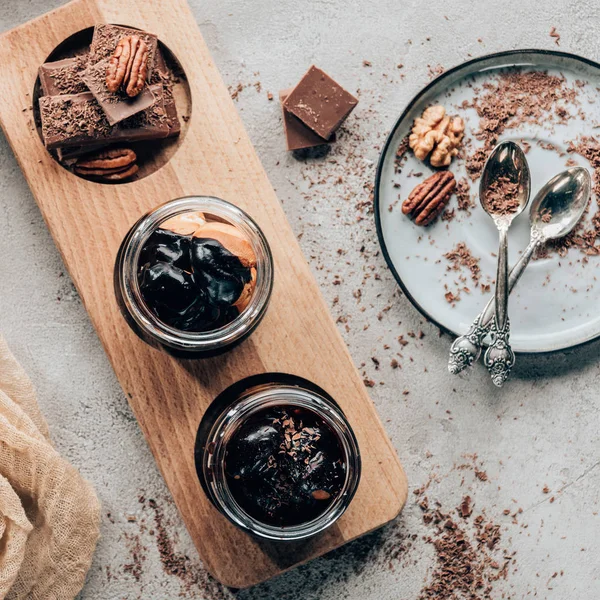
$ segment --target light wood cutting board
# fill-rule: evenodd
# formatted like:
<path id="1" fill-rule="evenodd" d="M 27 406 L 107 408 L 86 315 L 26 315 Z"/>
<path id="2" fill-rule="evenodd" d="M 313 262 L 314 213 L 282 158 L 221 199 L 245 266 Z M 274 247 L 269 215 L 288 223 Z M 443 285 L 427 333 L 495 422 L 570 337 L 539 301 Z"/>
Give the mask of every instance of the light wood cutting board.
<path id="1" fill-rule="evenodd" d="M 329 551 L 388 522 L 398 514 L 407 499 L 407 485 L 404 472 L 324 302 L 282 208 L 261 165 L 185 0 L 77 0 L 0 36 L 0 122 L 102 342 L 142 430 L 207 569 L 223 583 L 238 588 L 250 586 Z M 290 373 L 305 377 L 328 391 L 339 403 L 353 427 L 361 449 L 363 468 L 361 483 L 349 509 L 336 525 L 320 536 L 303 543 L 286 546 L 261 542 L 241 532 L 216 511 L 204 494 L 195 473 L 193 452 L 196 430 L 206 408 L 223 389 L 243 377 L 269 371 Z M 200 360 L 178 360 L 143 343 L 127 326 L 118 309 L 113 292 L 113 266 L 119 244 L 131 225 L 145 212 L 170 199 L 193 194 L 214 195 L 239 205 L 256 220 L 270 242 L 275 262 L 275 283 L 270 307 L 263 322 L 249 339 L 222 357 Z M 109 186 L 81 180 L 64 169 L 46 152 L 35 127 L 30 103 L 39 66 L 59 43 L 78 31 L 102 22 L 128 25 L 156 33 L 181 62 L 189 81 L 193 108 L 186 135 L 167 164 L 148 177 L 129 184 Z"/>

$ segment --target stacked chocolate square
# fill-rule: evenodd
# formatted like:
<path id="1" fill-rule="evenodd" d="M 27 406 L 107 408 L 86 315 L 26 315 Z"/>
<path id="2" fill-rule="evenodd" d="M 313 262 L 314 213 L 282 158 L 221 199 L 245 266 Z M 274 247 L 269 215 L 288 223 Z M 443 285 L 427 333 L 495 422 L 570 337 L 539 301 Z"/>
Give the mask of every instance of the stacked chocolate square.
<path id="1" fill-rule="evenodd" d="M 288 151 L 302 150 L 330 143 L 336 140 L 335 133 L 359 101 L 320 69 L 313 65 L 294 88 L 281 91 L 279 95 L 283 110 L 283 119 Z"/>
<path id="2" fill-rule="evenodd" d="M 74 167 L 74 171 L 89 178 L 105 181 L 120 181 L 131 178 L 138 170 L 135 152 L 126 145 L 135 142 L 162 139 L 178 135 L 181 129 L 173 93 L 173 77 L 158 46 L 158 40 L 155 35 L 126 27 L 104 24 L 95 26 L 90 49 L 85 54 L 45 64 L 40 67 L 39 76 L 43 95 L 39 100 L 42 135 L 47 148 L 56 152 L 58 159 L 65 164 Z"/>

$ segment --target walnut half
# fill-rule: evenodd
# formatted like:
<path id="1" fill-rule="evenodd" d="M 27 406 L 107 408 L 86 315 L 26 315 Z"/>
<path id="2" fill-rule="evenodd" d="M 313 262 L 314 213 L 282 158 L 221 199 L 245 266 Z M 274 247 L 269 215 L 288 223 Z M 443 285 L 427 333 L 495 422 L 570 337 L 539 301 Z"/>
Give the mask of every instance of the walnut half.
<path id="1" fill-rule="evenodd" d="M 410 148 L 414 151 L 415 156 L 421 160 L 425 160 L 429 154 L 430 164 L 435 167 L 449 166 L 453 158 L 457 153 L 464 134 L 464 123 L 461 117 L 449 117 L 442 105 L 436 105 L 426 109 L 421 116 L 415 120 L 409 139 Z"/>

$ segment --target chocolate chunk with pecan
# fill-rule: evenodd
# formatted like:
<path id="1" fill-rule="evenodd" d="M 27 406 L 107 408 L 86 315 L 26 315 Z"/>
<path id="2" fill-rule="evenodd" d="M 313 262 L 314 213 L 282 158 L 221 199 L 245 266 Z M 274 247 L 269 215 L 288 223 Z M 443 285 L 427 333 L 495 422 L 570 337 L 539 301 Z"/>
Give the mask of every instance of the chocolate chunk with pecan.
<path id="1" fill-rule="evenodd" d="M 120 39 L 109 61 L 106 71 L 106 88 L 113 93 L 123 87 L 129 97 L 135 97 L 141 92 L 145 84 L 148 73 L 148 63 L 149 49 L 147 44 L 137 35 L 131 35 Z"/>
<path id="2" fill-rule="evenodd" d="M 124 85 L 111 92 L 107 85 L 107 70 L 110 64 L 110 60 L 106 59 L 87 68 L 81 75 L 81 79 L 87 86 L 104 112 L 110 125 L 114 125 L 151 107 L 157 99 L 152 92 L 152 86 L 143 85 L 143 89 L 134 98 L 128 95 Z"/>
<path id="3" fill-rule="evenodd" d="M 105 59 L 110 59 L 117 45 L 122 38 L 135 35 L 145 42 L 149 49 L 148 62 L 148 81 L 150 81 L 153 70 L 156 64 L 156 58 L 158 47 L 158 40 L 156 35 L 143 31 L 137 29 L 110 24 L 100 24 L 95 26 L 89 56 L 89 64 L 93 65 Z"/>
<path id="4" fill-rule="evenodd" d="M 438 171 L 417 186 L 415 188 L 404 202 L 402 206 L 402 212 L 412 217 L 417 225 L 426 226 L 433 222 L 443 210 L 447 204 L 456 186 L 456 181 L 453 174 L 449 171 Z"/>

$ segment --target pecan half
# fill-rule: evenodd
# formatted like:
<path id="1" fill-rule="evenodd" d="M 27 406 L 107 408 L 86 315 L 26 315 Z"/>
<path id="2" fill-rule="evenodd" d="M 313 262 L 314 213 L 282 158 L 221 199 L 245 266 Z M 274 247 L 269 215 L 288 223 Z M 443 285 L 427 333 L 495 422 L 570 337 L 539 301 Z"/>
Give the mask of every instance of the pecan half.
<path id="1" fill-rule="evenodd" d="M 417 225 L 426 226 L 435 220 L 443 210 L 447 204 L 456 186 L 456 181 L 453 174 L 449 171 L 438 171 L 418 185 L 414 189 L 402 205 L 402 212 L 412 217 Z"/>
<path id="2" fill-rule="evenodd" d="M 119 181 L 127 179 L 134 175 L 138 171 L 138 167 L 136 163 L 137 157 L 133 150 L 126 148 L 114 148 L 91 155 L 85 156 L 77 160 L 73 166 L 73 171 L 79 175 L 102 181 Z"/>
<path id="3" fill-rule="evenodd" d="M 132 35 L 120 39 L 110 59 L 106 73 L 106 84 L 108 91 L 115 93 L 123 86 L 128 96 L 135 97 L 141 92 L 145 84 L 148 72 L 148 61 L 149 49 L 146 43 L 137 35 Z"/>

